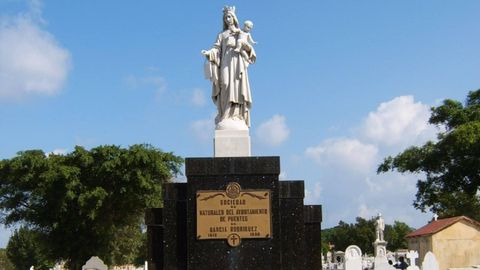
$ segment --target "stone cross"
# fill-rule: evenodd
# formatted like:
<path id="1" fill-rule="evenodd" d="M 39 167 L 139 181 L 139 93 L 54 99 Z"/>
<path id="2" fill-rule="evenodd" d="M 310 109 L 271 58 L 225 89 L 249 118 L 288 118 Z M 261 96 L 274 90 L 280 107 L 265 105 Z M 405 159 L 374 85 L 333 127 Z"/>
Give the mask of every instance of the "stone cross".
<path id="1" fill-rule="evenodd" d="M 416 264 L 415 260 L 419 257 L 418 252 L 413 250 L 409 251 L 406 255 L 406 256 L 410 261 L 410 265 L 415 266 Z"/>
<path id="2" fill-rule="evenodd" d="M 407 267 L 407 270 L 417 270 L 421 269 L 417 266 L 415 261 L 419 256 L 417 251 L 411 250 L 406 255 L 406 256 L 410 261 L 410 266 Z"/>

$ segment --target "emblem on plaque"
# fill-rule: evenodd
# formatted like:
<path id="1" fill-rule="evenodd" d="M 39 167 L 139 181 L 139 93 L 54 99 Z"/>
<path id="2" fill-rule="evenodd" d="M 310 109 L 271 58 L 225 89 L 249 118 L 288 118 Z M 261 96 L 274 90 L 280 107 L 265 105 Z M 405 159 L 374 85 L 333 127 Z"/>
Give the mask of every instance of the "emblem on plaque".
<path id="1" fill-rule="evenodd" d="M 272 233 L 271 226 L 271 201 L 270 190 L 243 190 L 238 182 L 231 182 L 226 185 L 225 190 L 199 190 L 196 195 L 197 231 L 197 240 L 225 239 L 230 246 L 235 247 L 240 245 L 242 239 L 253 238 L 271 238 Z"/>
<path id="2" fill-rule="evenodd" d="M 226 190 L 226 194 L 229 198 L 234 199 L 236 199 L 240 194 L 241 188 L 239 184 L 235 182 L 232 182 L 228 184 Z"/>
<path id="3" fill-rule="evenodd" d="M 236 234 L 230 234 L 227 238 L 227 242 L 230 246 L 235 247 L 239 246 L 241 242 L 241 238 Z"/>

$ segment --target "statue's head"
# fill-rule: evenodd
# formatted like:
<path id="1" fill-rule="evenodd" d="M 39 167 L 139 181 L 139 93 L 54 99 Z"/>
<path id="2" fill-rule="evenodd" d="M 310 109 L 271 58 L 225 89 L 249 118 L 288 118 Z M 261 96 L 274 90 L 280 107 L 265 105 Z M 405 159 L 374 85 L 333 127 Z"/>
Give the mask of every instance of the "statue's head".
<path id="1" fill-rule="evenodd" d="M 249 32 L 253 27 L 253 22 L 249 20 L 246 20 L 244 23 L 244 30 L 245 32 Z"/>
<path id="2" fill-rule="evenodd" d="M 227 30 L 228 29 L 230 25 L 234 25 L 238 30 L 239 26 L 238 20 L 235 14 L 235 8 L 234 6 L 228 7 L 230 6 L 225 6 L 223 10 L 223 30 Z"/>

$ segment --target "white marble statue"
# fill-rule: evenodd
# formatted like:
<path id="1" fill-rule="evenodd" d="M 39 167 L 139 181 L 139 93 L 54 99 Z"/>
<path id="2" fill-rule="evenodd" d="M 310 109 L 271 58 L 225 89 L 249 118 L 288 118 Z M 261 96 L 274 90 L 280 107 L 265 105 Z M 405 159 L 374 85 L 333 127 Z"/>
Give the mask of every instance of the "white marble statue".
<path id="1" fill-rule="evenodd" d="M 384 241 L 384 234 L 385 224 L 381 214 L 380 212 L 378 215 L 378 217 L 375 223 L 376 229 L 376 241 Z"/>
<path id="2" fill-rule="evenodd" d="M 242 42 L 243 38 L 247 35 L 253 24 L 246 23 L 243 31 L 239 29 L 239 24 L 235 12 L 235 7 L 231 7 L 225 6 L 223 10 L 223 28 L 222 32 L 218 34 L 216 41 L 211 49 L 207 50 L 202 50 L 202 54 L 206 57 L 207 61 L 205 68 L 205 75 L 212 83 L 212 98 L 217 108 L 218 113 L 215 120 L 217 130 L 248 130 L 250 123 L 250 109 L 252 104 L 252 100 L 248 76 L 248 66 L 256 61 L 256 55 L 254 50 L 249 42 Z M 235 50 L 240 42 L 240 50 Z"/>

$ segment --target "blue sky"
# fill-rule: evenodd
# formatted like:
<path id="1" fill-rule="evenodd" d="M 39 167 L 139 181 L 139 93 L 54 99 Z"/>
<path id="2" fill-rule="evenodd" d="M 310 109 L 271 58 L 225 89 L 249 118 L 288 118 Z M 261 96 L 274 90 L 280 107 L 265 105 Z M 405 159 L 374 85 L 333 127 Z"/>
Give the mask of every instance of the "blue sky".
<path id="1" fill-rule="evenodd" d="M 236 5 L 239 21 L 251 20 L 255 24 L 251 34 L 256 41 L 257 62 L 248 68 L 253 98 L 251 137 L 253 154 L 260 156 L 276 155 L 281 157 L 282 179 L 306 181 L 306 203 L 324 205 L 324 227 L 333 227 L 340 220 L 353 223 L 356 216 L 371 218 L 381 211 L 388 224 L 398 219 L 418 228 L 432 218 L 430 213 L 424 214 L 412 207 L 417 176 L 392 173 L 376 175 L 376 167 L 385 156 L 398 153 L 407 146 L 434 138 L 436 129 L 426 124 L 430 108 L 446 98 L 464 100 L 468 91 L 480 89 L 480 17 L 480 1 L 278 1 L 259 1 L 223 2 L 217 1 L 44 1 L 0 0 L 0 158 L 13 158 L 18 150 L 41 149 L 47 152 L 69 152 L 78 144 L 89 148 L 105 144 L 127 146 L 138 143 L 147 143 L 184 157 L 212 156 L 213 120 L 215 109 L 210 98 L 210 83 L 203 78 L 203 58 L 199 51 L 210 48 L 222 26 L 222 9 L 224 5 Z M 6 245 L 11 229 L 0 229 L 0 248 Z"/>

